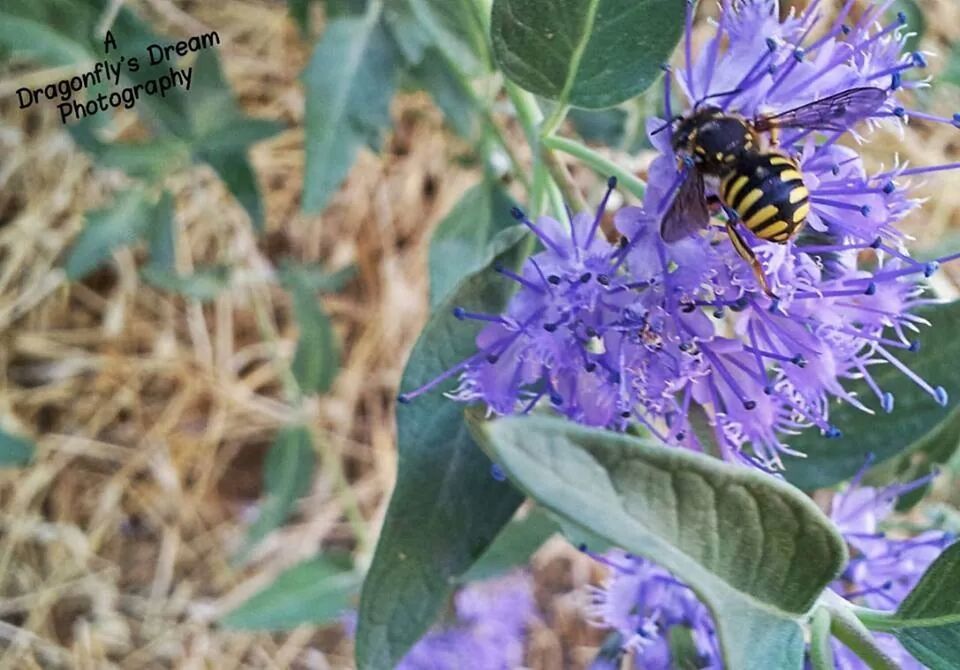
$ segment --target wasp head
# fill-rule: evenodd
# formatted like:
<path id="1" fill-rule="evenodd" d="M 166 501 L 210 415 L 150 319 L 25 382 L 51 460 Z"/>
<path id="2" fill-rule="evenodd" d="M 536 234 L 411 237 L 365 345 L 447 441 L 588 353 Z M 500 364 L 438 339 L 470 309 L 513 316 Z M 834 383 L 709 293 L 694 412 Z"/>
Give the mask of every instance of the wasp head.
<path id="1" fill-rule="evenodd" d="M 700 128 L 709 121 L 717 118 L 723 115 L 721 108 L 707 106 L 695 110 L 690 114 L 679 119 L 677 124 L 674 128 L 672 142 L 674 151 L 689 153 L 692 149 L 692 145 Z"/>

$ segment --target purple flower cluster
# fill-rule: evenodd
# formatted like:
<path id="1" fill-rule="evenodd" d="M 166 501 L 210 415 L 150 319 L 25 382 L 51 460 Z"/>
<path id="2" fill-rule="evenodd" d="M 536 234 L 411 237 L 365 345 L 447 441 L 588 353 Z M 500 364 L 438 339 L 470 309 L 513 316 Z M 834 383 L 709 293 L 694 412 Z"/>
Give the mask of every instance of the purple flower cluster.
<path id="1" fill-rule="evenodd" d="M 457 670 L 463 668 L 482 668 L 492 670 L 510 670 L 522 666 L 527 627 L 536 615 L 531 576 L 523 572 L 516 572 L 505 576 L 471 584 L 463 588 L 455 598 L 456 621 L 452 625 L 429 633 L 411 649 L 397 667 L 397 670 Z"/>
<path id="2" fill-rule="evenodd" d="M 709 611 L 688 586 L 675 578 L 665 569 L 646 560 L 619 551 L 595 558 L 610 568 L 605 584 L 591 589 L 587 614 L 595 624 L 616 631 L 623 641 L 623 651 L 632 653 L 635 667 L 647 670 L 675 668 L 668 643 L 671 627 L 682 626 L 690 629 L 698 658 L 698 667 L 716 669 L 724 667 L 714 624 Z M 952 538 L 944 532 L 928 531 L 912 538 L 901 539 L 890 537 L 880 529 L 880 524 L 891 513 L 898 498 L 927 481 L 921 480 L 907 485 L 895 485 L 880 489 L 858 486 L 856 481 L 833 499 L 831 516 L 848 544 L 852 558 L 845 572 L 831 587 L 848 600 L 878 609 L 895 609 Z M 923 666 L 913 659 L 891 634 L 876 635 L 879 645 L 905 670 L 921 670 Z M 841 644 L 833 641 L 836 667 L 841 670 L 861 670 L 866 667 L 862 660 Z"/>
<path id="3" fill-rule="evenodd" d="M 912 490 L 927 483 L 929 477 L 904 485 L 893 485 L 881 489 L 857 486 L 858 476 L 845 491 L 835 496 L 832 504 L 831 517 L 847 541 L 852 557 L 844 573 L 831 587 L 850 601 L 876 609 L 894 610 L 913 588 L 930 565 L 953 539 L 948 533 L 931 529 L 911 538 L 890 538 L 881 530 L 880 525 L 893 511 L 898 498 Z M 882 649 L 905 670 L 922 670 L 923 666 L 903 648 L 893 635 L 878 632 L 875 636 Z M 865 667 L 862 660 L 841 644 L 833 641 L 836 667 L 842 670 L 858 670 Z"/>
<path id="4" fill-rule="evenodd" d="M 679 625 L 690 629 L 698 660 L 696 668 L 723 668 L 722 658 L 714 624 L 708 609 L 688 586 L 674 577 L 669 571 L 653 563 L 618 550 L 596 558 L 610 569 L 604 585 L 591 587 L 589 593 L 591 601 L 585 612 L 593 625 L 611 629 L 620 635 L 623 653 L 632 653 L 635 667 L 647 670 L 669 669 L 680 665 L 672 658 L 669 641 L 671 629 Z"/>
<path id="5" fill-rule="evenodd" d="M 620 430 L 639 423 L 665 443 L 703 450 L 690 426 L 690 409 L 697 404 L 707 413 L 723 458 L 781 471 L 786 438 L 810 427 L 835 437 L 841 430 L 830 422 L 829 404 L 838 398 L 868 412 L 894 410 L 894 398 L 871 375 L 877 365 L 893 365 L 942 405 L 948 396 L 912 372 L 906 360 L 917 347 L 914 334 L 925 322 L 912 312 L 932 300 L 923 297 L 924 279 L 937 270 L 938 262 L 923 263 L 910 258 L 896 224 L 918 204 L 908 192 L 910 176 L 955 166 L 916 169 L 903 166 L 871 174 L 856 151 L 837 142 L 880 123 L 901 124 L 911 117 L 960 125 L 960 118 L 938 118 L 902 107 L 898 94 L 925 84 L 906 76 L 926 65 L 922 53 L 904 53 L 903 15 L 886 25 L 878 24 L 890 2 L 875 2 L 855 22 L 846 22 L 854 3 L 848 0 L 832 23 L 811 38 L 822 17 L 817 0 L 801 15 L 779 20 L 776 0 L 724 0 L 715 35 L 693 58 L 689 15 L 684 65 L 666 77 L 665 119 L 674 118 L 672 82 L 683 92 L 685 111 L 704 101 L 748 118 L 774 114 L 856 87 L 884 88 L 887 100 L 867 118 L 838 118 L 836 131 L 793 128 L 782 132 L 779 150 L 796 158 L 811 199 L 806 230 L 784 245 L 762 240 L 740 226 L 776 297 L 768 296 L 719 224 L 669 244 L 660 235 L 661 221 L 685 177 L 684 158 L 673 153 L 666 120 L 649 120 L 650 139 L 660 154 L 651 165 L 643 206 L 622 208 L 613 218 L 620 241 L 611 244 L 599 228 L 610 191 L 595 215 L 579 214 L 562 223 L 544 216 L 534 221 L 517 209 L 513 214 L 541 240 L 543 250 L 527 260 L 520 272 L 499 268 L 519 289 L 503 314 L 481 314 L 455 309 L 456 317 L 486 322 L 477 339 L 478 352 L 437 379 L 459 375 L 460 385 L 450 396 L 462 402 L 482 402 L 495 414 L 527 413 L 543 403 L 578 423 Z M 863 379 L 877 398 L 857 397 L 844 383 Z M 400 396 L 407 402 L 436 384 Z M 708 196 L 718 187 L 707 183 Z"/>

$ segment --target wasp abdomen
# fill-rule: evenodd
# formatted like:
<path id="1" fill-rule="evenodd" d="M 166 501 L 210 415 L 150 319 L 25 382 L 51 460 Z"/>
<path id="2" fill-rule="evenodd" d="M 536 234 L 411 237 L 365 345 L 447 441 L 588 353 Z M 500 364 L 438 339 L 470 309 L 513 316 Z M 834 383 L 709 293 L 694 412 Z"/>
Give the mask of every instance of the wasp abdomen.
<path id="1" fill-rule="evenodd" d="M 720 195 L 725 204 L 736 212 L 745 226 L 762 239 L 780 243 L 784 243 L 800 229 L 810 212 L 809 193 L 803 182 L 799 167 L 793 159 L 777 153 L 753 153 L 745 152 L 721 181 Z"/>

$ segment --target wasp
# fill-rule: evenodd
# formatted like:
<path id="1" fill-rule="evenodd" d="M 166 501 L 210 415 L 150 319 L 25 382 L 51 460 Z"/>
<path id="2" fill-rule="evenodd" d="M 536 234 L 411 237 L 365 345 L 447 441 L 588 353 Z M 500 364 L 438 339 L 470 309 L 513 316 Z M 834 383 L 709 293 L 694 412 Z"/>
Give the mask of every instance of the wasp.
<path id="1" fill-rule="evenodd" d="M 774 297 L 760 263 L 738 228 L 740 223 L 762 240 L 783 244 L 800 232 L 810 211 L 809 193 L 797 160 L 779 149 L 779 130 L 786 128 L 801 128 L 807 131 L 844 131 L 857 121 L 872 115 L 886 101 L 887 93 L 881 88 L 863 87 L 848 90 L 772 116 L 761 115 L 752 119 L 711 106 L 700 107 L 701 101 L 688 116 L 675 118 L 664 128 L 673 127 L 672 147 L 682 161 L 685 175 L 661 222 L 661 237 L 668 243 L 677 241 L 709 226 L 710 216 L 705 177 L 718 180 L 717 196 L 727 215 L 726 230 L 737 253 L 751 265 L 761 287 L 768 296 Z"/>

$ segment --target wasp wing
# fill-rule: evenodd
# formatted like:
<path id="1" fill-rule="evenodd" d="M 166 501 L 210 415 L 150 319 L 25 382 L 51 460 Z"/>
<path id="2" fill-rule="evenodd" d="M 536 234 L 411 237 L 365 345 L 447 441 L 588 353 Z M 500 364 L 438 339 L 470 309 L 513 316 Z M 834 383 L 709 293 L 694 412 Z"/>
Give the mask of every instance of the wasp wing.
<path id="1" fill-rule="evenodd" d="M 848 90 L 773 116 L 762 116 L 756 119 L 754 127 L 761 132 L 776 128 L 799 128 L 843 132 L 857 122 L 869 116 L 878 110 L 887 98 L 887 91 L 873 87 L 863 87 Z"/>
<path id="2" fill-rule="evenodd" d="M 709 225 L 709 213 L 705 193 L 704 179 L 702 174 L 693 168 L 682 182 L 674 199 L 661 222 L 661 236 L 665 242 L 672 243 L 690 236 L 705 228 Z"/>

